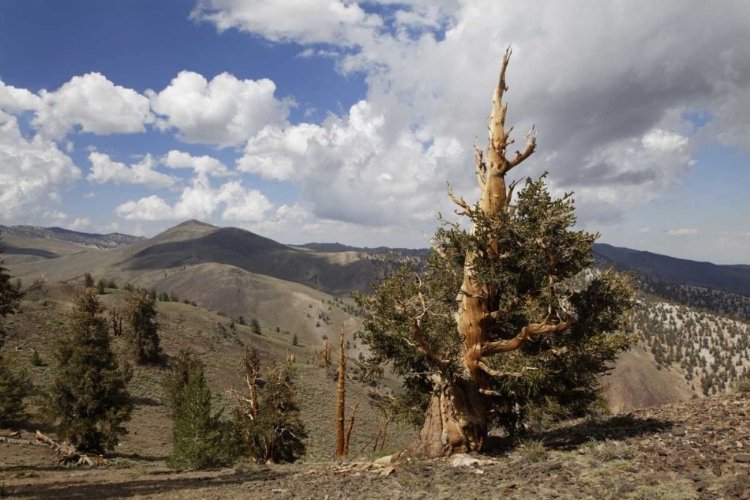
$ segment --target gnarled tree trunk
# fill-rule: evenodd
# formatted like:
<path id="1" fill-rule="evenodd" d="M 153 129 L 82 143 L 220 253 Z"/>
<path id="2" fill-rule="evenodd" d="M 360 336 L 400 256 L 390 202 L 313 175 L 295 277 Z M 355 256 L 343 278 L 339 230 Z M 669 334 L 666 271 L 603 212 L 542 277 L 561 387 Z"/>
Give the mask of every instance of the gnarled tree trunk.
<path id="1" fill-rule="evenodd" d="M 409 451 L 430 457 L 443 456 L 461 452 L 481 451 L 486 441 L 488 430 L 488 398 L 493 394 L 488 385 L 491 377 L 509 375 L 493 370 L 483 362 L 483 358 L 518 349 L 528 337 L 567 329 L 571 325 L 567 320 L 552 324 L 549 315 L 543 322 L 530 324 L 514 337 L 508 340 L 490 341 L 490 329 L 496 321 L 513 312 L 518 303 L 513 303 L 503 310 L 499 310 L 497 302 L 490 289 L 476 282 L 473 266 L 476 255 L 471 251 L 466 255 L 461 289 L 457 298 L 459 305 L 455 318 L 458 331 L 463 339 L 463 372 L 450 380 L 444 377 L 434 383 L 435 389 L 419 439 Z M 472 207 L 462 199 L 456 198 L 449 187 L 448 194 L 467 216 L 476 215 L 474 210 L 479 210 L 488 217 L 509 210 L 515 184 L 506 185 L 506 174 L 534 153 L 536 146 L 536 132 L 534 128 L 524 138 L 526 145 L 524 151 L 517 151 L 510 160 L 506 155 L 506 148 L 513 143 L 505 129 L 507 106 L 502 101 L 506 89 L 505 75 L 511 52 L 509 48 L 504 56 L 498 84 L 493 97 L 493 105 L 489 123 L 490 137 L 486 155 L 475 146 L 477 179 L 483 194 L 478 207 Z M 414 332 L 420 348 L 440 365 L 440 357 L 420 340 L 418 322 Z M 486 258 L 501 259 L 501 252 L 496 243 L 489 242 Z"/>

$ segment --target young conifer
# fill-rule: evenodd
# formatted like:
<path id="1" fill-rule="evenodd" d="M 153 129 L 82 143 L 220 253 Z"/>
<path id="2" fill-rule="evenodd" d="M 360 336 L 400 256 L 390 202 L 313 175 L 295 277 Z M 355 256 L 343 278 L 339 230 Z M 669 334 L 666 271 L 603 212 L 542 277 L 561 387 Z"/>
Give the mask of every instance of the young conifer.
<path id="1" fill-rule="evenodd" d="M 129 294 L 127 300 L 127 306 L 124 312 L 129 329 L 127 337 L 131 352 L 137 363 L 141 364 L 161 362 L 163 356 L 158 333 L 159 325 L 156 319 L 157 312 L 154 295 L 134 292 Z"/>
<path id="2" fill-rule="evenodd" d="M 111 348 L 107 321 L 102 314 L 102 308 L 94 290 L 87 288 L 78 292 L 74 301 L 74 309 L 70 314 L 62 338 L 57 342 L 55 352 L 56 365 L 50 395 L 51 406 L 50 410 L 58 422 L 58 432 L 61 438 L 68 440 L 80 449 L 95 452 L 113 449 L 120 437 L 126 433 L 124 425 L 130 418 L 133 405 L 126 386 L 133 375 L 129 365 L 120 366 Z"/>
<path id="3" fill-rule="evenodd" d="M 173 435 L 174 449 L 167 459 L 167 464 L 170 468 L 197 470 L 225 466 L 232 462 L 233 447 L 231 441 L 232 435 L 229 428 L 221 420 L 221 412 L 213 413 L 211 407 L 212 394 L 205 381 L 203 365 L 194 365 L 190 371 L 187 383 L 184 387 L 180 404 L 175 415 Z"/>

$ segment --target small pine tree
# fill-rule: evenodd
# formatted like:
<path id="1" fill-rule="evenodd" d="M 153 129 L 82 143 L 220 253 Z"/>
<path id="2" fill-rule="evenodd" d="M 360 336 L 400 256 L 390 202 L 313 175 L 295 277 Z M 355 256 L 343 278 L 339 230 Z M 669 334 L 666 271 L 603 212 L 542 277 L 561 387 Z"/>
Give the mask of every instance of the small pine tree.
<path id="1" fill-rule="evenodd" d="M 95 284 L 94 278 L 92 276 L 88 271 L 84 275 L 84 286 L 87 288 L 93 288 Z"/>
<path id="2" fill-rule="evenodd" d="M 158 333 L 159 325 L 156 319 L 156 311 L 155 300 L 153 296 L 140 293 L 131 293 L 127 299 L 127 306 L 124 314 L 129 325 L 128 341 L 131 352 L 138 363 L 156 363 L 162 361 L 162 352 Z"/>
<path id="3" fill-rule="evenodd" d="M 15 283 L 11 281 L 11 277 L 7 270 L 3 265 L 3 260 L 0 258 L 0 319 L 17 311 L 20 301 L 24 295 L 21 289 L 22 283 L 17 279 Z M 0 254 L 5 250 L 0 240 Z M 2 342 L 3 338 L 0 332 L 0 347 L 2 347 Z"/>
<path id="4" fill-rule="evenodd" d="M 197 470 L 228 465 L 232 462 L 232 451 L 231 434 L 221 420 L 221 412 L 214 414 L 211 409 L 211 392 L 206 383 L 202 365 L 197 365 L 190 371 L 187 383 L 182 394 L 182 400 L 176 414 L 173 433 L 174 447 L 172 452 L 167 458 L 167 465 L 172 468 Z"/>
<path id="5" fill-rule="evenodd" d="M 251 321 L 251 330 L 254 334 L 259 335 L 261 335 L 261 327 L 257 319 L 253 318 Z"/>
<path id="6" fill-rule="evenodd" d="M 299 342 L 298 336 L 296 332 L 295 332 L 292 338 L 292 344 L 293 346 L 297 346 Z"/>
<path id="7" fill-rule="evenodd" d="M 189 349 L 181 349 L 176 357 L 171 359 L 169 363 L 169 368 L 161 381 L 167 404 L 172 414 L 175 419 L 182 403 L 184 391 L 189 379 L 191 373 L 195 370 L 203 366 L 199 358 Z"/>
<path id="8" fill-rule="evenodd" d="M 91 289 L 83 289 L 75 296 L 74 309 L 68 319 L 64 334 L 57 343 L 55 351 L 56 367 L 49 397 L 51 414 L 59 422 L 58 435 L 81 449 L 96 452 L 114 448 L 126 430 L 123 424 L 129 420 L 133 406 L 126 386 L 133 375 L 129 365 L 120 366 L 111 348 L 107 321 L 102 315 L 102 308 L 96 295 Z"/>
<path id="9" fill-rule="evenodd" d="M 28 377 L 24 371 L 15 373 L 8 367 L 4 358 L 0 357 L 0 428 L 6 428 L 19 425 L 26 420 L 27 416 L 24 407 L 24 400 L 30 393 L 33 387 Z"/>
<path id="10" fill-rule="evenodd" d="M 240 325 L 244 325 L 246 324 L 244 316 L 240 316 L 239 319 L 239 323 Z"/>
<path id="11" fill-rule="evenodd" d="M 16 373 L 10 370 L 5 359 L 0 354 L 0 427 L 7 427 L 21 423 L 26 418 L 23 401 L 29 394 L 32 388 L 30 381 L 24 372 Z M 0 258 L 0 319 L 17 311 L 23 296 L 20 279 L 13 283 L 7 269 L 2 266 L 3 262 Z M 5 338 L 5 334 L 1 324 L 0 326 L 0 348 L 2 348 Z M 0 241 L 0 254 L 4 250 Z"/>
<path id="12" fill-rule="evenodd" d="M 106 284 L 104 280 L 100 279 L 97 283 L 97 293 L 100 295 L 104 295 L 106 292 Z"/>

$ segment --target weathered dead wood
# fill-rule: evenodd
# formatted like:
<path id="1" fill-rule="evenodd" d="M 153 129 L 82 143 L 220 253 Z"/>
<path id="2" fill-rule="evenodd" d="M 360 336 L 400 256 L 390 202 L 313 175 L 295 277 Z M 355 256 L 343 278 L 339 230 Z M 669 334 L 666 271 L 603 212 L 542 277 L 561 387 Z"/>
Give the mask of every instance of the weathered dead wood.
<path id="1" fill-rule="evenodd" d="M 0 442 L 23 445 L 40 446 L 54 450 L 59 456 L 56 462 L 57 465 L 87 465 L 91 467 L 96 466 L 104 466 L 108 465 L 107 460 L 100 454 L 93 460 L 87 455 L 80 452 L 72 445 L 68 443 L 60 443 L 43 434 L 37 430 L 34 435 L 34 439 L 19 439 L 20 432 L 13 433 L 8 436 L 0 436 Z"/>
<path id="2" fill-rule="evenodd" d="M 344 329 L 342 324 L 340 339 L 340 354 L 337 387 L 337 409 L 336 430 L 337 434 L 336 439 L 336 458 L 341 458 L 346 456 L 345 447 L 345 435 L 344 431 L 345 419 L 345 390 L 346 368 L 346 362 L 344 336 Z"/>

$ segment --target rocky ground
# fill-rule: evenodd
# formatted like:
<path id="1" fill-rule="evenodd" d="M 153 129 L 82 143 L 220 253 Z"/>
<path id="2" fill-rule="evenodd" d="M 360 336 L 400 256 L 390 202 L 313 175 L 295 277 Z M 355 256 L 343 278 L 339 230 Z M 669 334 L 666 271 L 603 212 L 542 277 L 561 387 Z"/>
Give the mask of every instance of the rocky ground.
<path id="1" fill-rule="evenodd" d="M 16 498 L 64 499 L 105 498 L 256 499 L 300 499 L 397 498 L 426 499 L 473 498 L 642 499 L 669 500 L 750 498 L 750 396 L 742 394 L 701 399 L 679 404 L 641 410 L 608 419 L 572 421 L 519 442 L 497 440 L 495 452 L 482 456 L 461 455 L 439 460 L 407 460 L 379 463 L 356 461 L 342 463 L 312 462 L 275 466 L 257 466 L 249 464 L 228 470 L 182 473 L 166 470 L 162 458 L 114 455 L 106 468 L 67 468 L 54 466 L 54 455 L 44 448 L 0 443 L 0 486 L 4 495 Z"/>

